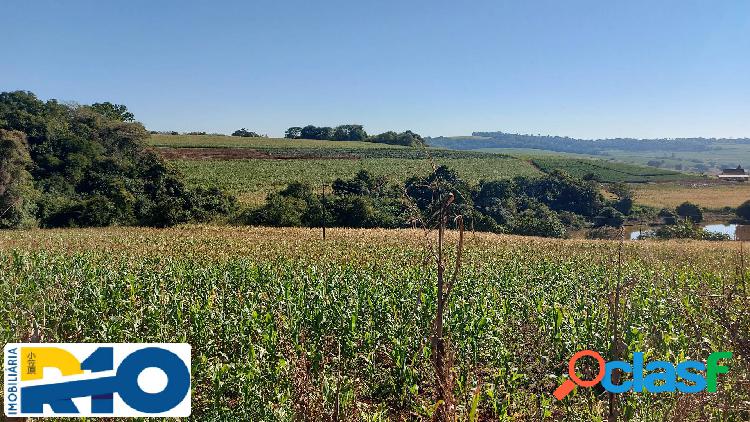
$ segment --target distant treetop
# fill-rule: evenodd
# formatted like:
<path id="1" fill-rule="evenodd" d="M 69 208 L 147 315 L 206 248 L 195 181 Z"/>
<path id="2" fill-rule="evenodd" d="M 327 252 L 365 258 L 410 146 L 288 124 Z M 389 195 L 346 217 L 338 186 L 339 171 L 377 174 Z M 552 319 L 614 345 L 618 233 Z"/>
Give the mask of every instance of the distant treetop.
<path id="1" fill-rule="evenodd" d="M 95 103 L 88 107 L 107 118 L 124 122 L 133 122 L 135 119 L 134 114 L 128 111 L 126 106 L 124 105 L 113 104 L 109 102 L 105 102 L 101 103 Z"/>
<path id="2" fill-rule="evenodd" d="M 418 146 L 425 145 L 425 141 L 420 135 L 408 130 L 401 133 L 390 131 L 374 136 L 369 136 L 362 125 L 356 124 L 348 124 L 346 125 L 340 125 L 334 128 L 330 127 L 318 127 L 313 125 L 309 125 L 302 127 L 295 126 L 286 130 L 285 134 L 285 138 L 290 139 L 305 139 L 320 140 L 343 141 L 359 141 L 408 146 Z"/>
<path id="3" fill-rule="evenodd" d="M 251 131 L 249 131 L 245 128 L 240 128 L 242 129 L 237 130 L 232 133 L 232 136 L 245 137 L 250 137 L 254 138 L 267 137 L 266 135 L 261 135 L 255 132 Z"/>

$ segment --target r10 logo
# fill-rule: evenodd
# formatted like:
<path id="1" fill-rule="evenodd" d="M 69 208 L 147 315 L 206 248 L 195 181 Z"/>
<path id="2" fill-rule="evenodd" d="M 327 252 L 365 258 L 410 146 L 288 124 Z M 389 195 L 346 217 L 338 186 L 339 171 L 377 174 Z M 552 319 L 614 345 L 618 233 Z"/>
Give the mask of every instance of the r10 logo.
<path id="1" fill-rule="evenodd" d="M 190 345 L 186 344 L 10 344 L 5 347 L 5 415 L 14 417 L 37 416 L 166 416 L 184 417 L 190 415 Z"/>

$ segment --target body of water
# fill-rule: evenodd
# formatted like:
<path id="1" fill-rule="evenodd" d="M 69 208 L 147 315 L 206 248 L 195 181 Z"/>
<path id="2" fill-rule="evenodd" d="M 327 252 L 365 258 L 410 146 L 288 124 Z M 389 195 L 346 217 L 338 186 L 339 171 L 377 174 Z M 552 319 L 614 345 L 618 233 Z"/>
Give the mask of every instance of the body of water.
<path id="1" fill-rule="evenodd" d="M 721 233 L 729 235 L 732 240 L 744 240 L 742 241 L 750 240 L 750 225 L 726 224 L 708 224 L 701 226 L 707 231 L 715 233 Z M 629 236 L 630 240 L 637 240 L 641 232 L 640 230 L 631 231 Z M 643 232 L 650 231 L 644 228 Z"/>

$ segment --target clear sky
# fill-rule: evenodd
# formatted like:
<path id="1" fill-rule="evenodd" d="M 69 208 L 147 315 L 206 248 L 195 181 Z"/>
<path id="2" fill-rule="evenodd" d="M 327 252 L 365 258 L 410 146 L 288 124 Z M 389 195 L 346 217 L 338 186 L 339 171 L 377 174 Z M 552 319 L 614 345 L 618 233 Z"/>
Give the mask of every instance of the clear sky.
<path id="1" fill-rule="evenodd" d="M 378 0 L 132 1 L 5 1 L 0 4 L 2 60 L 0 64 L 0 90 L 31 90 L 41 97 L 84 103 L 107 101 L 126 104 L 150 130 L 229 132 L 241 127 L 275 136 L 294 125 L 362 123 L 369 132 L 412 129 L 424 135 L 458 135 L 495 130 L 588 137 L 615 137 L 750 136 L 750 1 L 629 0 L 625 1 Z"/>

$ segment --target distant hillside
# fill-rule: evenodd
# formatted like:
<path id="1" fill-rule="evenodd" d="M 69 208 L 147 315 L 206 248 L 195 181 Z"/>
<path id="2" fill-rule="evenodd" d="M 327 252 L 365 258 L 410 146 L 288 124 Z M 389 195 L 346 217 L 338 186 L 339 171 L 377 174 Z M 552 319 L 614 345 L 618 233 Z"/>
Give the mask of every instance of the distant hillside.
<path id="1" fill-rule="evenodd" d="M 629 151 L 633 152 L 656 151 L 694 152 L 711 151 L 718 144 L 750 144 L 750 138 L 732 139 L 702 138 L 648 139 L 620 138 L 591 140 L 557 136 L 544 136 L 506 133 L 502 132 L 474 132 L 471 137 L 447 137 L 425 138 L 429 146 L 463 150 L 494 148 L 528 148 L 562 152 L 597 155 L 602 155 L 611 150 Z"/>

